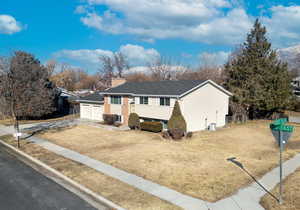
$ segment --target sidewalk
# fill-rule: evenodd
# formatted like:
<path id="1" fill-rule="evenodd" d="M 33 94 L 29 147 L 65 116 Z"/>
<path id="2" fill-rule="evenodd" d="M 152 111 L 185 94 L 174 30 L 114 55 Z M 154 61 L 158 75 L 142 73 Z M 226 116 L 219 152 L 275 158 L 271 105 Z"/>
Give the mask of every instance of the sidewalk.
<path id="1" fill-rule="evenodd" d="M 35 137 L 30 137 L 28 140 L 41 146 L 46 149 L 64 157 L 88 166 L 108 176 L 112 177 L 137 188 L 141 190 L 185 209 L 206 210 L 260 210 L 264 209 L 259 203 L 260 199 L 265 193 L 255 182 L 243 189 L 241 189 L 235 194 L 230 197 L 220 200 L 214 203 L 212 203 L 191 197 L 155 183 L 144 179 L 133 174 L 131 174 L 104 163 L 63 147 L 57 145 L 45 140 Z M 259 181 L 269 190 L 273 189 L 279 181 L 278 174 L 280 169 L 277 167 L 262 177 Z M 284 170 L 283 178 L 294 172 L 300 165 L 300 153 L 293 158 L 284 163 Z M 3 133 L 3 128 L 0 127 L 0 134 Z M 4 130 L 7 134 L 11 130 Z"/>

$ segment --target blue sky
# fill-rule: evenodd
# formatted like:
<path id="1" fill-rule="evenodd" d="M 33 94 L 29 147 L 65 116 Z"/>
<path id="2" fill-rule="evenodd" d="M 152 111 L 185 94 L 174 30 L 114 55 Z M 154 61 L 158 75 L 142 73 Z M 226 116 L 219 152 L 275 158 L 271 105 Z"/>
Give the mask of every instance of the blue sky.
<path id="1" fill-rule="evenodd" d="M 244 40 L 255 19 L 259 17 L 266 26 L 269 32 L 268 36 L 272 42 L 274 48 L 286 48 L 300 43 L 300 1 L 268 0 L 148 0 L 46 0 L 41 1 L 35 0 L 2 0 L 0 11 L 0 54 L 7 55 L 15 50 L 24 50 L 32 53 L 44 63 L 48 60 L 52 59 L 83 68 L 91 73 L 95 71 L 99 65 L 98 56 L 103 55 L 110 55 L 114 52 L 120 51 L 126 54 L 132 66 L 142 66 L 160 56 L 170 57 L 174 60 L 179 60 L 184 64 L 194 66 L 198 64 L 207 62 L 221 65 L 226 60 L 229 52 Z"/>

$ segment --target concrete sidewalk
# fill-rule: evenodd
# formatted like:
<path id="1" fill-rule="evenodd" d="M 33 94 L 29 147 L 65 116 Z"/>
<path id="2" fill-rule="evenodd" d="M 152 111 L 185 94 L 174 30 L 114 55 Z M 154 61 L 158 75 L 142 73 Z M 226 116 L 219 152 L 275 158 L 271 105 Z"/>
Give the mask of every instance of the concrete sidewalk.
<path id="1" fill-rule="evenodd" d="M 57 145 L 45 140 L 35 137 L 30 137 L 28 140 L 39 145 L 48 150 L 67 158 L 83 164 L 100 172 L 137 188 L 143 191 L 153 195 L 163 200 L 167 201 L 184 209 L 215 210 L 260 210 L 264 209 L 259 203 L 260 199 L 266 192 L 261 189 L 256 183 L 253 183 L 247 187 L 239 190 L 237 193 L 230 197 L 218 201 L 214 203 L 212 203 L 191 197 L 155 183 L 144 179 L 133 174 L 131 174 L 104 163 L 63 147 Z M 261 183 L 269 190 L 273 189 L 279 181 L 278 175 L 279 173 L 279 168 L 277 167 L 262 177 L 259 181 Z M 283 178 L 294 172 L 300 165 L 300 153 L 293 158 L 284 163 Z M 12 131 L 6 130 L 0 126 L 0 134 L 4 132 L 9 133 Z"/>

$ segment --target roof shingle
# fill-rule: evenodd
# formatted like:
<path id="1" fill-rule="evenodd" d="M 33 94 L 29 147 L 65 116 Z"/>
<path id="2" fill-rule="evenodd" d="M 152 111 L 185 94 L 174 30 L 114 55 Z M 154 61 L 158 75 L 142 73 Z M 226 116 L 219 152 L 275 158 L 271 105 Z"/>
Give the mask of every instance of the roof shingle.
<path id="1" fill-rule="evenodd" d="M 178 81 L 165 81 L 143 82 L 131 82 L 125 83 L 117 87 L 108 89 L 102 92 L 104 94 L 125 94 L 146 95 L 171 96 L 179 96 L 188 91 L 201 84 L 206 81 L 202 80 L 180 80 Z"/>

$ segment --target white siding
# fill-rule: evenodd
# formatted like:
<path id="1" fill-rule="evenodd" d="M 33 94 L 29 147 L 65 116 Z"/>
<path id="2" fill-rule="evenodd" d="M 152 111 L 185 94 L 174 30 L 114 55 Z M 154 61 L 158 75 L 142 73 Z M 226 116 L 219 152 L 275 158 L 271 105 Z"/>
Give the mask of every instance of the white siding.
<path id="1" fill-rule="evenodd" d="M 170 106 L 160 106 L 160 98 L 158 97 L 149 97 L 148 100 L 148 105 L 140 104 L 139 96 L 135 98 L 135 103 L 134 107 L 135 113 L 136 113 L 141 117 L 151 118 L 165 120 L 169 120 L 170 117 L 174 106 L 175 100 L 176 99 L 172 98 L 170 100 Z"/>
<path id="2" fill-rule="evenodd" d="M 228 113 L 229 96 L 209 83 L 202 87 L 192 92 L 185 96 L 179 101 L 181 109 L 187 123 L 187 131 L 195 131 L 202 130 L 206 129 L 208 125 L 212 123 L 216 123 L 217 127 L 221 127 L 225 125 L 225 117 Z"/>
<path id="3" fill-rule="evenodd" d="M 99 104 L 92 104 L 84 103 L 80 103 L 80 118 L 94 120 L 102 121 L 103 119 L 103 105 Z"/>

